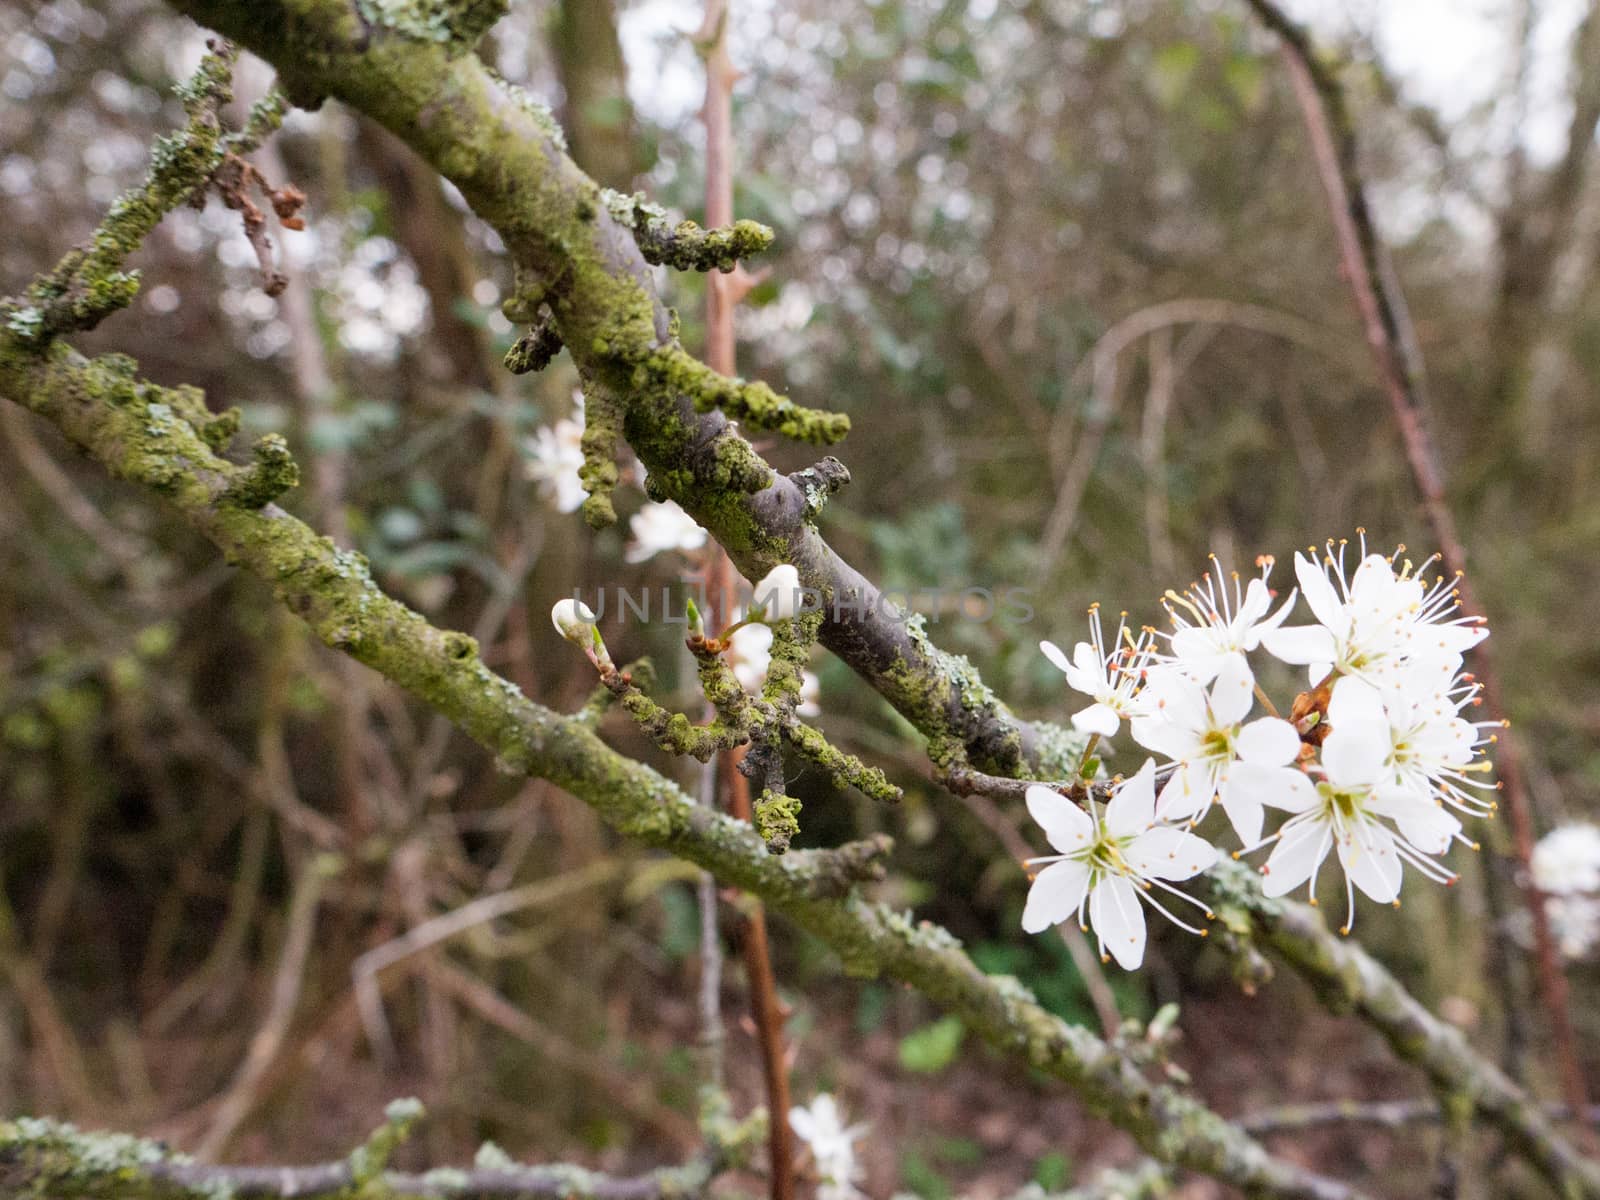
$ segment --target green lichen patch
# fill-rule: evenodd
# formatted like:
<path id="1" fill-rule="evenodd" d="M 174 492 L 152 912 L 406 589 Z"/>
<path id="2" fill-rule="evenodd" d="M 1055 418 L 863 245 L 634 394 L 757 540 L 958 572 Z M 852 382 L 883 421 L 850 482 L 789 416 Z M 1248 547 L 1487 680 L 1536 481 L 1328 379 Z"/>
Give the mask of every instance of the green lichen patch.
<path id="1" fill-rule="evenodd" d="M 507 0 L 357 0 L 358 9 L 368 22 L 391 29 L 410 38 L 451 46 L 463 51 L 470 50 L 508 10 Z"/>
<path id="2" fill-rule="evenodd" d="M 769 789 L 764 790 L 753 806 L 753 820 L 757 831 L 771 854 L 782 854 L 787 851 L 793 837 L 800 831 L 799 814 L 803 806 L 798 798 Z"/>
<path id="3" fill-rule="evenodd" d="M 601 195 L 602 202 L 615 220 L 631 229 L 641 253 L 647 262 L 682 270 L 730 272 L 742 260 L 770 248 L 775 236 L 771 228 L 751 220 L 740 220 L 727 227 L 704 228 L 692 220 L 673 222 L 665 209 L 649 201 L 640 192 L 629 196 L 606 188 Z"/>
<path id="4" fill-rule="evenodd" d="M 674 395 L 688 396 L 698 412 L 718 410 L 752 428 L 766 430 L 803 442 L 827 446 L 841 440 L 849 433 L 850 421 L 848 415 L 805 407 L 779 394 L 763 382 L 726 377 L 714 371 L 675 345 L 655 350 L 636 366 L 632 380 L 637 389 L 657 388 Z"/>

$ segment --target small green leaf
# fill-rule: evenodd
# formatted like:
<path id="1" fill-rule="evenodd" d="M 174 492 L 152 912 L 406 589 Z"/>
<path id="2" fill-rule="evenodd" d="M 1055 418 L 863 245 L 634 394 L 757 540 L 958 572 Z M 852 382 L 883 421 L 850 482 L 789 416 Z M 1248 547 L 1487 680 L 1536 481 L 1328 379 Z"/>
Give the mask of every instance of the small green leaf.
<path id="1" fill-rule="evenodd" d="M 1071 1161 L 1067 1155 L 1059 1151 L 1051 1151 L 1040 1157 L 1035 1166 L 1034 1180 L 1046 1193 L 1063 1192 L 1072 1179 Z"/>
<path id="2" fill-rule="evenodd" d="M 905 1070 L 932 1075 L 944 1070 L 954 1061 L 965 1035 L 965 1026 L 959 1017 L 950 1015 L 911 1033 L 901 1040 L 899 1047 L 899 1062 Z"/>

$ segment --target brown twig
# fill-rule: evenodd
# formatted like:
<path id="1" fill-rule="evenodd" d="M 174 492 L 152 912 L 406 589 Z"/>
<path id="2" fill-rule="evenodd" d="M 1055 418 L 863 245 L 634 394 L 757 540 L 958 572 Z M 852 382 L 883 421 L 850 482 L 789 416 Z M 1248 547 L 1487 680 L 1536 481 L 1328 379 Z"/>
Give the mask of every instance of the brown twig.
<path id="1" fill-rule="evenodd" d="M 1384 270 L 1384 257 L 1358 165 L 1355 129 L 1338 79 L 1317 57 L 1307 35 L 1271 0 L 1246 0 L 1264 23 L 1282 39 L 1286 62 L 1327 201 L 1339 249 L 1343 275 L 1349 285 L 1440 554 L 1447 569 L 1457 573 L 1461 604 L 1467 612 L 1482 613 L 1465 575 L 1465 554 L 1445 492 L 1442 471 L 1425 421 L 1420 356 L 1404 336 L 1404 305 L 1392 276 Z M 1540 989 L 1551 1025 L 1566 1101 L 1576 1111 L 1587 1107 L 1587 1097 L 1571 1016 L 1567 983 L 1550 929 L 1544 899 L 1529 870 L 1534 839 L 1533 822 L 1517 740 L 1508 734 L 1500 738 L 1497 762 L 1505 793 L 1514 847 L 1533 927 Z M 1484 699 L 1492 715 L 1501 716 L 1506 711 L 1492 653 L 1484 641 L 1474 651 Z"/>
<path id="2" fill-rule="evenodd" d="M 790 1105 L 788 1068 L 783 1039 L 784 1011 L 773 975 L 765 914 L 759 903 L 750 908 L 741 942 L 750 984 L 753 1016 L 759 1042 L 768 1097 L 770 1184 L 771 1200 L 792 1200 L 794 1192 L 793 1137 L 788 1120 Z M 732 91 L 738 76 L 727 51 L 728 0 L 706 0 L 705 20 L 698 40 L 706 71 L 706 92 L 702 115 L 706 133 L 706 182 L 705 223 L 710 228 L 727 227 L 733 222 L 732 129 Z M 707 288 L 705 361 L 726 377 L 736 374 L 734 307 L 752 285 L 743 273 L 726 275 L 715 271 L 706 274 Z M 738 768 L 745 751 L 739 747 L 722 755 L 720 766 L 729 812 L 743 821 L 753 820 L 749 782 Z M 719 617 L 726 620 L 736 578 L 729 556 L 719 548 L 713 551 L 710 582 Z"/>
<path id="3" fill-rule="evenodd" d="M 213 1159 L 222 1151 L 256 1103 L 261 1084 L 282 1047 L 293 1020 L 303 986 L 321 894 L 325 884 L 339 868 L 340 861 L 336 856 L 317 854 L 307 859 L 295 884 L 290 903 L 285 941 L 277 968 L 267 1013 L 251 1040 L 246 1055 L 217 1108 L 196 1152 L 198 1159 Z"/>

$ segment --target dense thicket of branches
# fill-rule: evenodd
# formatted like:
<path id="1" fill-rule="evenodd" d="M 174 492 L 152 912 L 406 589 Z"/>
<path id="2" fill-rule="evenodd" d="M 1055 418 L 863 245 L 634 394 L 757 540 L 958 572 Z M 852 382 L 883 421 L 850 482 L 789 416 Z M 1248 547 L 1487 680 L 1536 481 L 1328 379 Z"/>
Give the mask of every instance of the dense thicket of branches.
<path id="1" fill-rule="evenodd" d="M 663 849 L 783 912 L 778 972 L 797 1014 L 799 1095 L 834 1086 L 872 1110 L 874 1195 L 898 1175 L 931 1196 L 987 1157 L 990 1186 L 1061 1180 L 1065 1151 L 1094 1162 L 1095 1125 L 1023 1067 L 1054 1077 L 1156 1157 L 1265 1195 L 1355 1196 L 1341 1138 L 1264 1146 L 1197 1100 L 1231 1114 L 1293 1100 L 1437 1095 L 1446 1133 L 1407 1165 L 1403 1194 L 1492 1163 L 1497 1186 L 1600 1194 L 1600 1177 L 1532 1101 L 1553 1074 L 1505 846 L 1447 896 L 1422 894 L 1362 929 L 1388 970 L 1295 905 L 1264 904 L 1239 872 L 1218 881 L 1219 947 L 1162 941 L 1149 977 L 1113 977 L 1019 932 L 1021 812 L 974 775 L 1062 774 L 1059 679 L 1030 649 L 1041 635 L 1072 641 L 1089 599 L 1136 604 L 1194 571 L 1209 547 L 1231 562 L 1356 525 L 1423 547 L 1429 530 L 1353 316 L 1276 45 L 1240 12 L 1192 6 L 753 7 L 730 26 L 741 84 L 735 212 L 778 233 L 742 318 L 744 370 L 804 404 L 848 414 L 850 487 L 822 508 L 843 473 L 804 474 L 844 423 L 721 380 L 668 342 L 699 346 L 700 275 L 656 272 L 645 262 L 699 257 L 594 180 L 698 213 L 701 182 L 692 114 L 670 82 L 696 62 L 687 41 L 651 51 L 661 90 L 635 113 L 610 5 L 561 3 L 549 23 L 474 3 L 174 4 L 254 52 L 233 81 L 247 103 L 278 79 L 294 110 L 277 136 L 203 89 L 165 100 L 203 38 L 168 8 L 56 2 L 3 16 L 3 280 L 0 595 L 0 1107 L 154 1132 L 206 1158 L 313 1161 L 360 1144 L 389 1094 L 419 1093 L 433 1112 L 416 1161 L 461 1163 L 488 1136 L 535 1160 L 596 1157 L 618 1177 L 478 1175 L 469 1188 L 649 1196 L 702 1187 L 752 1140 L 727 1114 L 759 1103 L 754 1052 L 730 1054 L 730 1089 L 697 1126 L 694 882 Z M 1361 171 L 1420 218 L 1393 230 L 1456 512 L 1494 629 L 1542 825 L 1587 811 L 1596 687 L 1583 612 L 1595 555 L 1592 299 L 1597 242 L 1593 73 L 1574 71 L 1566 149 L 1550 164 L 1479 150 L 1470 128 L 1444 139 L 1358 45 L 1340 73 L 1363 131 Z M 625 564 L 620 527 L 593 533 L 524 477 L 525 437 L 567 413 L 581 383 L 594 429 L 608 411 L 652 481 L 708 527 L 750 579 L 786 560 L 822 591 L 877 586 L 912 594 L 922 628 L 865 609 L 822 626 L 823 732 L 909 790 L 888 810 L 791 761 L 804 849 L 773 859 L 752 832 L 691 805 L 695 776 L 610 712 L 542 614 L 574 586 L 672 584 L 675 563 Z M 62 1194 L 133 1185 L 182 1196 L 219 1180 L 130 1143 L 112 1153 L 45 1126 L 0 1126 L 0 1187 L 48 1177 Z M 138 248 L 120 209 L 116 248 L 67 287 L 25 294 L 144 172 L 151 138 L 189 122 L 145 198 L 171 212 Z M 693 713 L 698 696 L 677 625 L 606 626 L 617 661 L 656 655 L 656 694 Z M 390 1176 L 384 1131 L 315 1180 L 463 1195 L 462 1178 Z M 948 1071 L 952 1108 L 935 1125 L 876 1097 L 890 1071 Z M 1264 951 L 1384 1037 L 1420 1081 L 1270 973 Z M 1095 1037 L 1096 1003 L 1139 1019 L 1177 998 L 1194 1057 L 1140 1026 Z M 977 619 L 951 593 L 963 586 L 1028 587 L 1029 621 Z M 498 361 L 521 331 L 497 307 L 568 348 L 540 373 L 511 376 Z M 1259 1064 L 1325 1061 L 1330 1036 L 1350 1050 L 1310 1097 Z M 430 921 L 478 901 L 498 906 L 434 941 Z M 128 292 L 114 275 L 129 252 L 144 284 L 129 310 L 99 321 Z M 1600 16 L 1573 33 L 1573 62 L 1591 62 Z M 643 499 L 621 445 L 623 520 Z M 717 244 L 723 261 L 766 240 L 748 229 Z M 565 92 L 564 140 L 535 96 Z M 1237 977 L 1256 995 L 1250 1029 L 1235 1021 Z M 913 988 L 837 981 L 831 963 Z M 970 1030 L 1016 1060 L 958 1048 Z"/>

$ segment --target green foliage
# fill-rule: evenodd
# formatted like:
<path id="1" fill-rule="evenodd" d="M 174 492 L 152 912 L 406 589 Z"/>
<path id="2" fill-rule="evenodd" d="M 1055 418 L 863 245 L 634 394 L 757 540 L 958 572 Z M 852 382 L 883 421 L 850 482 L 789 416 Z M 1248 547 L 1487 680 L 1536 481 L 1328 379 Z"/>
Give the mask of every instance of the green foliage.
<path id="1" fill-rule="evenodd" d="M 920 1074 L 937 1074 L 948 1068 L 956 1059 L 966 1034 L 966 1028 L 959 1016 L 947 1015 L 908 1034 L 901 1039 L 898 1048 L 898 1058 L 902 1068 Z"/>

